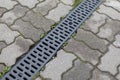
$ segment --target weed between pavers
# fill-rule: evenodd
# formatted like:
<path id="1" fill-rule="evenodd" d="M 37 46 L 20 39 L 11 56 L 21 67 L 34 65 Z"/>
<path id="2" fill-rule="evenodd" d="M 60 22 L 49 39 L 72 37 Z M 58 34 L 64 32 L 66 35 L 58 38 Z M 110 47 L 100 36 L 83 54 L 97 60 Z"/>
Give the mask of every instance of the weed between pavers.
<path id="1" fill-rule="evenodd" d="M 11 67 L 7 66 L 2 70 L 4 71 L 0 72 L 0 78 L 2 78 L 6 73 L 10 71 Z"/>

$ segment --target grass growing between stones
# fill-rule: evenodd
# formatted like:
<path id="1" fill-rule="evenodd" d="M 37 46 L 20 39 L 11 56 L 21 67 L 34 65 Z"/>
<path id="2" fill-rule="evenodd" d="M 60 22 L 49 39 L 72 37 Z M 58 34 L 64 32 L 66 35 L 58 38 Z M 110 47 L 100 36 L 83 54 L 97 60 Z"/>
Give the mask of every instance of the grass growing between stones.
<path id="1" fill-rule="evenodd" d="M 75 0 L 74 4 L 71 6 L 74 8 L 80 3 L 83 1 L 81 0 Z"/>
<path id="2" fill-rule="evenodd" d="M 6 66 L 2 72 L 0 72 L 0 78 L 2 78 L 6 73 L 10 71 L 11 67 L 7 66 Z"/>

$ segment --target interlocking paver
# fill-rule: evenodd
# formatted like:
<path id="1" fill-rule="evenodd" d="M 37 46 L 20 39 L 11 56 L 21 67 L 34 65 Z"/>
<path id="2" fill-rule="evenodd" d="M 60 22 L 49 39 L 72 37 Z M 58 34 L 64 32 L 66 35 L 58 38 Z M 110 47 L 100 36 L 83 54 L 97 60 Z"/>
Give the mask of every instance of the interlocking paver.
<path id="1" fill-rule="evenodd" d="M 98 67 L 100 69 L 103 71 L 107 71 L 114 75 L 117 73 L 117 67 L 120 63 L 120 49 L 115 47 L 112 45 L 109 46 L 109 51 L 101 58 L 101 62 Z"/>
<path id="2" fill-rule="evenodd" d="M 7 46 L 4 42 L 0 42 L 0 51 L 5 47 Z"/>
<path id="3" fill-rule="evenodd" d="M 116 39 L 113 44 L 117 47 L 120 47 L 120 33 L 115 36 Z"/>
<path id="4" fill-rule="evenodd" d="M 106 1 L 104 4 L 107 6 L 113 7 L 115 9 L 119 11 L 120 11 L 120 2 L 116 0 L 108 0 L 110 1 Z"/>
<path id="5" fill-rule="evenodd" d="M 106 24 L 102 27 L 100 29 L 100 33 L 99 31 L 98 36 L 102 38 L 106 38 L 107 40 L 112 41 L 114 40 L 114 35 L 118 33 L 120 30 L 120 22 L 119 21 L 109 20 L 108 20 Z M 114 27 L 113 28 L 113 26 L 114 26 Z"/>
<path id="6" fill-rule="evenodd" d="M 116 79 L 111 75 L 107 73 L 99 71 L 101 70 L 96 69 L 93 71 L 92 78 L 89 80 L 118 80 Z"/>
<path id="7" fill-rule="evenodd" d="M 26 6 L 30 8 L 32 8 L 38 3 L 40 2 L 37 0 L 17 0 L 21 5 Z"/>
<path id="8" fill-rule="evenodd" d="M 32 11 L 30 11 L 25 15 L 27 16 L 23 17 L 23 20 L 28 21 L 29 21 L 37 28 L 43 28 L 46 32 L 50 30 L 50 26 L 54 24 L 54 21 L 47 19 L 40 14 L 36 13 Z"/>
<path id="9" fill-rule="evenodd" d="M 14 21 L 18 18 L 22 17 L 28 10 L 28 9 L 19 5 L 18 5 L 14 7 L 14 9 L 7 12 L 0 18 L 0 22 L 3 22 L 9 25 L 13 24 Z"/>
<path id="10" fill-rule="evenodd" d="M 103 5 L 101 5 L 99 10 L 98 11 L 99 13 L 106 14 L 107 15 L 113 19 L 120 20 L 120 13 L 113 9 L 114 8 L 107 7 Z"/>
<path id="11" fill-rule="evenodd" d="M 101 53 L 96 50 L 93 50 L 91 49 L 82 42 L 74 41 L 76 40 L 71 39 L 70 41 L 69 39 L 68 45 L 63 48 L 67 51 L 68 51 L 72 52 L 82 59 L 82 60 L 91 62 L 91 63 L 95 65 L 96 64 L 98 63 L 98 59 L 101 55 Z"/>
<path id="12" fill-rule="evenodd" d="M 86 30 L 93 31 L 91 32 L 97 33 L 100 27 L 104 24 L 105 24 L 106 21 L 105 21 L 107 17 L 104 15 L 100 14 L 96 12 L 94 13 L 93 13 L 92 17 L 89 18 L 85 23 L 84 27 L 82 27 Z"/>
<path id="13" fill-rule="evenodd" d="M 83 61 L 77 60 L 74 62 L 74 66 L 71 68 L 73 69 L 71 69 L 67 72 L 63 74 L 63 79 L 61 80 L 87 80 L 90 76 L 90 72 L 93 68 L 90 64 L 82 62 Z"/>
<path id="14" fill-rule="evenodd" d="M 0 18 L 4 13 L 5 12 L 8 10 L 4 8 L 0 8 Z"/>
<path id="15" fill-rule="evenodd" d="M 91 47 L 91 48 L 100 50 L 101 52 L 105 52 L 107 50 L 107 46 L 106 42 L 108 42 L 104 40 L 99 38 L 90 32 L 82 30 L 83 29 L 79 29 L 77 32 L 77 36 L 76 34 L 75 39 L 82 41 L 83 41 Z"/>
<path id="16" fill-rule="evenodd" d="M 19 32 L 24 36 L 26 37 L 24 38 L 29 38 L 35 41 L 38 41 L 40 38 L 40 36 L 43 32 L 43 30 L 34 28 L 29 22 L 25 22 L 20 19 L 18 20 L 17 20 L 13 26 L 10 27 L 14 30 L 20 31 Z"/>
<path id="17" fill-rule="evenodd" d="M 61 80 L 61 74 L 67 70 L 72 67 L 72 62 L 76 57 L 72 54 L 66 52 L 62 50 L 58 51 L 58 56 L 47 64 L 46 67 L 45 71 L 44 71 L 40 73 L 44 78 L 50 78 L 52 80 Z"/>
<path id="18" fill-rule="evenodd" d="M 118 70 L 119 72 L 116 76 L 117 79 L 120 80 L 120 67 L 119 65 Z"/>
<path id="19" fill-rule="evenodd" d="M 43 2 L 38 4 L 35 8 L 34 11 L 43 15 L 49 14 L 48 13 L 49 11 L 54 8 L 58 6 L 57 5 L 59 2 L 59 0 L 47 0 Z"/>
<path id="20" fill-rule="evenodd" d="M 0 63 L 4 63 L 8 66 L 9 66 L 13 65 L 16 61 L 17 60 L 15 59 L 19 57 L 25 53 L 29 50 L 29 46 L 30 46 L 34 43 L 32 41 L 28 39 L 24 39 L 23 37 L 19 36 L 15 41 L 14 43 L 8 46 L 1 51 L 0 59 Z"/>
<path id="21" fill-rule="evenodd" d="M 76 0 L 61 0 L 62 2 L 68 5 L 73 5 L 75 1 Z"/>
<path id="22" fill-rule="evenodd" d="M 2 72 L 4 70 L 5 66 L 4 64 L 0 64 L 0 72 Z"/>
<path id="23" fill-rule="evenodd" d="M 2 34 L 0 37 L 0 41 L 4 41 L 8 44 L 12 43 L 14 41 L 15 37 L 16 37 L 20 34 L 16 31 L 13 31 L 10 29 L 9 28 L 6 24 L 0 24 L 0 34 Z"/>
<path id="24" fill-rule="evenodd" d="M 65 5 L 61 3 L 57 5 L 59 6 L 54 9 L 50 11 L 48 15 L 46 15 L 46 18 L 53 20 L 56 22 L 58 22 L 62 16 L 65 16 L 69 11 L 70 10 L 73 8 L 70 6 Z"/>
<path id="25" fill-rule="evenodd" d="M 15 5 L 18 3 L 12 0 L 0 0 L 0 7 L 5 7 L 3 8 L 10 9 L 14 7 L 14 5 Z"/>

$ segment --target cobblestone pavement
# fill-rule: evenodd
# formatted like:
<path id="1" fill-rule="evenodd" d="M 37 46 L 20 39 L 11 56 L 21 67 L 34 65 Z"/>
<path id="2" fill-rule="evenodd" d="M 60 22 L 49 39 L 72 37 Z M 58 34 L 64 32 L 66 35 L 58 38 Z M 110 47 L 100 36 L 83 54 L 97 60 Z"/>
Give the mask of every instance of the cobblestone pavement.
<path id="1" fill-rule="evenodd" d="M 58 50 L 58 55 L 45 66 L 45 68 L 36 75 L 35 80 L 120 80 L 120 0 L 106 0 L 81 27 L 77 32 L 76 36 L 72 37 L 71 38 L 67 43 L 67 45 L 63 47 L 59 52 Z M 54 25 L 60 21 L 66 14 L 68 14 L 73 7 L 72 5 L 75 3 L 75 0 L 0 0 L 0 54 L 0 72 L 4 72 L 5 67 L 14 65 L 19 59 L 19 58 L 27 52 L 30 48 L 36 42 L 49 31 L 52 29 L 53 25 Z"/>

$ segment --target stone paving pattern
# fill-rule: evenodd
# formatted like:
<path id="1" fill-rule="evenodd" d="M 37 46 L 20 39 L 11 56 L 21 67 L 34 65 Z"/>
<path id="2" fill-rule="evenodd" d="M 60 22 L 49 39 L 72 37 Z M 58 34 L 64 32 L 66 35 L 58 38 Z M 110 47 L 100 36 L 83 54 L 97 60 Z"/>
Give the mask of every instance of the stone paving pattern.
<path id="1" fill-rule="evenodd" d="M 67 45 L 65 46 L 57 53 L 58 55 L 51 60 L 38 74 L 38 75 L 35 80 L 120 80 L 120 0 L 105 0 L 101 5 L 92 15 L 89 19 L 85 21 L 85 22 L 77 32 L 76 36 L 67 41 Z M 2 72 L 6 66 L 12 66 L 30 49 L 33 44 L 39 40 L 40 40 L 40 36 L 50 31 L 52 26 L 60 21 L 64 16 L 68 14 L 73 7 L 72 5 L 75 3 L 75 0 L 0 0 L 0 35 L 1 33 L 0 40 L 0 72 Z"/>

